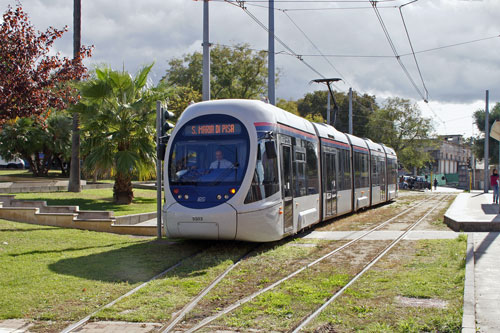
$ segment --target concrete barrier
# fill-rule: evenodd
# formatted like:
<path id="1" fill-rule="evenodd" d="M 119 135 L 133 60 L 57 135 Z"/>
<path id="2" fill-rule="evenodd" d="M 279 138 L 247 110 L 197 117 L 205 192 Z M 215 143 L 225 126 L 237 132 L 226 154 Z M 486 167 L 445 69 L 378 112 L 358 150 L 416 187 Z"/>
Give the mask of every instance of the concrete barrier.
<path id="1" fill-rule="evenodd" d="M 118 220 L 124 224 L 116 223 L 117 219 L 112 211 L 80 211 L 78 206 L 47 206 L 46 201 L 32 201 L 16 200 L 14 195 L 0 195 L 0 217 L 7 220 L 34 224 L 68 228 L 75 228 L 79 229 L 113 233 L 146 236 L 156 236 L 156 226 L 139 226 L 133 225 L 156 217 L 156 213 L 135 214 L 126 216 L 119 217 Z"/>

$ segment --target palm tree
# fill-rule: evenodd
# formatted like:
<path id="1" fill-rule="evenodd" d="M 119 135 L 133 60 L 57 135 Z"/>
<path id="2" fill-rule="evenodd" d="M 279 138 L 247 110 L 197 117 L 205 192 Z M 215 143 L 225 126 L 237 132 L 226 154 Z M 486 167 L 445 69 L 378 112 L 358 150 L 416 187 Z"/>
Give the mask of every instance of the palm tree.
<path id="1" fill-rule="evenodd" d="M 147 77 L 153 65 L 144 68 L 133 78 L 126 72 L 120 72 L 105 68 L 96 69 L 94 77 L 88 81 L 80 83 L 80 94 L 83 98 L 73 109 L 81 115 L 81 124 L 86 150 L 85 154 L 84 168 L 94 173 L 101 174 L 111 174 L 115 181 L 113 189 L 114 201 L 120 204 L 131 204 L 133 197 L 131 179 L 135 175 L 142 179 L 153 176 L 155 172 L 155 128 L 154 124 L 155 114 L 153 110 L 156 97 L 154 92 L 146 87 Z"/>

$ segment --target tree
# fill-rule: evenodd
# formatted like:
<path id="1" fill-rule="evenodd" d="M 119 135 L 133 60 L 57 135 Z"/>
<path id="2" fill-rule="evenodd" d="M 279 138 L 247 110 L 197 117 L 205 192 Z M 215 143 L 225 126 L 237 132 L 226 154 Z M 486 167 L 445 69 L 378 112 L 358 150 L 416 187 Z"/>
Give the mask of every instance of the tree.
<path id="1" fill-rule="evenodd" d="M 54 112 L 47 120 L 47 128 L 49 136 L 48 143 L 53 156 L 53 160 L 60 166 L 62 177 L 67 177 L 69 174 L 69 169 L 71 158 L 71 133 L 71 128 L 72 120 L 66 113 L 60 112 Z"/>
<path id="2" fill-rule="evenodd" d="M 297 102 L 292 100 L 289 101 L 279 98 L 276 104 L 277 108 L 278 107 L 296 115 L 300 115 L 298 111 L 298 106 Z"/>
<path id="3" fill-rule="evenodd" d="M 419 168 L 423 167 L 432 160 L 430 153 L 425 151 L 425 148 L 433 146 L 433 141 L 431 137 L 433 131 L 433 127 L 430 119 L 422 117 L 421 112 L 416 104 L 411 104 L 408 99 L 394 98 L 389 98 L 384 107 L 375 111 L 368 124 L 368 137 L 374 141 L 382 143 L 394 149 L 397 153 L 399 162 L 407 169 L 410 170 L 415 167 Z"/>
<path id="4" fill-rule="evenodd" d="M 80 138 L 79 117 L 79 113 L 74 113 L 72 123 L 72 140 L 71 161 L 74 161 L 71 164 L 70 176 L 68 184 L 68 192 L 80 192 L 81 190 L 80 146 Z M 73 21 L 74 25 L 73 42 L 73 59 L 77 59 L 80 57 L 81 41 L 81 0 L 74 0 L 74 4 Z"/>
<path id="5" fill-rule="evenodd" d="M 19 157 L 27 161 L 34 176 L 47 176 L 49 170 L 53 160 L 57 161 L 61 167 L 63 175 L 67 174 L 67 168 L 65 168 L 69 159 L 70 147 L 70 127 L 71 119 L 66 115 L 62 113 L 52 112 L 47 120 L 46 125 L 42 125 L 35 116 L 8 121 L 4 124 L 0 133 L 0 155 L 8 159 Z"/>
<path id="6" fill-rule="evenodd" d="M 267 54 L 264 50 L 258 52 L 250 50 L 247 44 L 243 44 L 231 48 L 223 46 L 217 46 L 211 49 L 211 99 L 218 99 L 235 98 L 252 99 L 258 98 L 263 95 L 267 94 Z M 182 58 L 177 58 L 169 61 L 169 67 L 163 80 L 168 86 L 177 86 L 190 87 L 201 94 L 202 92 L 202 54 L 197 51 L 192 54 L 186 55 Z"/>
<path id="7" fill-rule="evenodd" d="M 485 130 L 485 109 L 480 109 L 475 111 L 473 115 L 475 124 L 478 128 L 484 135 L 475 138 L 473 146 L 473 151 L 475 156 L 479 159 L 484 159 L 484 144 L 485 140 L 484 136 Z M 498 164 L 499 145 L 499 141 L 496 140 L 490 137 L 489 142 L 489 164 Z M 500 103 L 496 103 L 494 107 L 490 110 L 489 117 L 489 130 L 491 127 L 496 120 L 500 120 Z"/>
<path id="8" fill-rule="evenodd" d="M 201 101 L 202 97 L 200 93 L 190 87 L 184 86 L 168 86 L 164 81 L 160 81 L 155 90 L 160 100 L 167 100 L 168 104 L 167 106 L 169 111 L 174 113 L 175 116 L 174 119 L 169 120 L 169 122 L 175 122 L 184 110 L 188 107 L 190 103 L 195 102 Z"/>
<path id="9" fill-rule="evenodd" d="M 17 117 L 48 116 L 50 108 L 63 109 L 68 105 L 77 101 L 77 97 L 73 88 L 67 82 L 83 76 L 87 70 L 82 63 L 82 58 L 90 56 L 91 48 L 81 47 L 79 57 L 74 59 L 62 58 L 57 55 L 49 55 L 52 46 L 56 39 L 60 38 L 67 29 L 67 27 L 61 30 L 51 27 L 45 32 L 35 32 L 34 27 L 30 24 L 28 15 L 24 11 L 19 3 L 15 9 L 9 6 L 3 17 L 3 22 L 0 27 L 0 124 Z"/>
<path id="10" fill-rule="evenodd" d="M 158 97 L 153 90 L 146 87 L 147 77 L 153 65 L 149 65 L 138 72 L 134 78 L 126 72 L 114 71 L 108 68 L 99 68 L 95 70 L 95 76 L 90 80 L 80 83 L 80 92 L 82 99 L 72 110 L 80 113 L 83 138 L 89 148 L 85 153 L 84 167 L 94 173 L 102 174 L 111 173 L 115 180 L 113 191 L 114 201 L 119 204 L 130 204 L 133 199 L 132 178 L 135 174 L 141 179 L 154 176 L 155 172 L 155 101 Z"/>
<path id="11" fill-rule="evenodd" d="M 374 97 L 366 94 L 360 96 L 355 92 L 353 92 L 353 134 L 357 136 L 363 137 L 367 136 L 368 131 L 367 126 L 368 120 L 370 116 L 378 107 Z M 318 115 L 327 120 L 327 101 L 329 92 L 326 90 L 318 90 L 311 93 L 307 93 L 303 98 L 298 100 L 298 110 L 301 116 L 306 117 L 310 114 L 313 118 L 320 119 Z M 344 93 L 334 91 L 334 95 L 339 108 L 334 126 L 340 131 L 345 132 L 349 131 L 348 115 L 349 107 L 349 101 L 348 96 Z M 332 118 L 333 116 L 333 101 L 331 101 Z"/>

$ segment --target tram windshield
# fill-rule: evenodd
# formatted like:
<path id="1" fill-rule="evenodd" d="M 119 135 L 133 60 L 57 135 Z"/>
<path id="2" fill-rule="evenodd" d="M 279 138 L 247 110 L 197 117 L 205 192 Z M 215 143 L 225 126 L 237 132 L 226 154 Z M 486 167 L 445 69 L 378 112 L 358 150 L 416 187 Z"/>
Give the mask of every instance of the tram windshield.
<path id="1" fill-rule="evenodd" d="M 242 124 L 236 120 L 229 122 L 226 115 L 223 120 L 216 122 L 211 118 L 209 123 L 200 120 L 189 122 L 181 129 L 174 142 L 170 153 L 169 164 L 169 180 L 171 185 L 196 185 L 200 186 L 233 185 L 240 185 L 247 167 L 249 146 L 248 135 Z"/>

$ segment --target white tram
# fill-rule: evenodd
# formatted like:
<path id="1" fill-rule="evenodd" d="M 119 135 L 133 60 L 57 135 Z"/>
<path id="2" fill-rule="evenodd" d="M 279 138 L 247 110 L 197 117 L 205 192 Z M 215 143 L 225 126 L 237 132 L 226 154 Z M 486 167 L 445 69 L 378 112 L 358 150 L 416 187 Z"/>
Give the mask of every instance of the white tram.
<path id="1" fill-rule="evenodd" d="M 182 113 L 170 138 L 166 152 L 165 183 L 164 228 L 169 237 L 204 239 L 237 240 L 264 242 L 278 240 L 316 223 L 344 214 L 394 199 L 397 195 L 397 158 L 394 150 L 385 146 L 341 132 L 328 125 L 314 123 L 269 104 L 254 100 L 216 100 L 191 105 Z"/>

